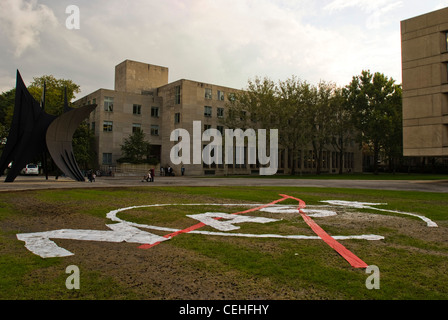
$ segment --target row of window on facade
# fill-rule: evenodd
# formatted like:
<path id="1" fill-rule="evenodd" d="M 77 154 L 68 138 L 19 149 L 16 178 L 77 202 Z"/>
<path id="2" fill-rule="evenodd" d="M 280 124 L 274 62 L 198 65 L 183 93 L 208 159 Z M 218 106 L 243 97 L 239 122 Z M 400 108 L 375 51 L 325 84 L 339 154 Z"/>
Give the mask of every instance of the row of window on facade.
<path id="1" fill-rule="evenodd" d="M 113 121 L 104 121 L 103 124 L 103 132 L 113 132 Z M 151 125 L 151 135 L 156 136 L 160 135 L 159 134 L 160 129 L 159 125 Z M 142 130 L 142 125 L 138 123 L 134 123 L 133 125 L 132 123 L 132 133 L 133 133 L 138 130 Z M 224 126 L 217 126 L 217 130 L 223 135 L 224 135 Z M 204 124 L 203 128 L 204 132 L 208 130 L 208 129 L 212 129 L 211 125 L 205 124 Z M 91 130 L 95 132 L 95 128 L 96 126 L 95 122 L 91 122 Z"/>
<path id="2" fill-rule="evenodd" d="M 210 106 L 205 106 L 204 109 L 204 116 L 207 117 L 212 117 L 212 107 Z M 175 113 L 174 116 L 174 124 L 179 124 L 181 121 L 181 113 Z M 217 117 L 219 118 L 223 118 L 224 116 L 224 108 L 217 108 Z"/>
<path id="3" fill-rule="evenodd" d="M 300 169 L 303 167 L 305 169 L 317 169 L 318 160 L 316 156 L 316 153 L 312 150 L 305 151 L 299 150 L 295 159 L 291 157 L 286 158 L 286 150 L 281 150 L 279 154 L 279 168 L 292 168 L 294 167 Z M 338 168 L 342 165 L 342 167 L 346 169 L 353 169 L 355 163 L 354 156 L 354 152 L 344 152 L 343 155 L 342 164 L 340 162 L 340 154 L 339 152 L 323 150 L 321 157 L 321 169 L 325 169 Z"/>
<path id="4" fill-rule="evenodd" d="M 109 112 L 113 112 L 113 97 L 105 97 L 104 102 L 104 111 Z M 204 116 L 207 117 L 212 117 L 213 106 L 204 106 Z M 138 104 L 134 104 L 133 107 L 133 114 L 136 115 L 141 115 L 142 113 L 142 106 Z M 159 107 L 151 107 L 151 117 L 155 117 L 156 118 L 160 117 L 160 111 Z M 220 107 L 219 106 L 216 110 L 216 115 L 219 119 L 224 117 L 224 108 Z M 180 117 L 180 113 L 176 113 L 174 118 L 174 122 L 175 124 L 180 123 L 181 119 Z"/>
<path id="5" fill-rule="evenodd" d="M 103 124 L 103 132 L 113 132 L 113 121 L 104 121 Z M 151 135 L 156 136 L 160 135 L 159 134 L 160 129 L 159 125 L 151 125 Z M 132 123 L 132 133 L 136 132 L 138 130 L 142 131 L 142 125 L 138 123 L 134 123 L 133 125 Z M 91 130 L 94 131 L 95 131 L 95 122 L 92 122 L 91 125 Z"/>
<path id="6" fill-rule="evenodd" d="M 174 104 L 178 105 L 179 104 L 181 103 L 181 86 L 180 85 L 174 87 Z M 213 92 L 212 88 L 204 88 L 204 99 L 208 100 L 212 100 L 213 98 Z M 219 101 L 224 101 L 225 99 L 225 92 L 220 90 L 217 90 L 216 99 Z M 230 100 L 234 100 L 235 98 L 235 94 L 233 93 L 229 93 L 228 95 L 228 99 Z"/>
<path id="7" fill-rule="evenodd" d="M 279 153 L 279 169 L 295 168 L 300 169 L 317 169 L 317 158 L 315 152 L 312 150 L 305 151 L 299 150 L 295 159 L 291 157 L 285 158 L 286 150 L 282 149 Z M 343 154 L 342 163 L 340 163 L 340 153 L 332 151 L 322 151 L 321 164 L 321 170 L 329 169 L 340 168 L 341 164 L 343 169 L 353 169 L 355 164 L 354 156 L 354 152 L 344 152 Z M 227 168 L 246 168 L 249 166 L 252 170 L 260 167 L 258 160 L 254 163 L 249 163 L 248 151 L 247 147 L 242 147 L 239 152 L 238 148 L 234 145 L 232 164 L 227 164 Z M 203 161 L 203 168 L 224 168 L 224 164 L 217 164 L 215 163 L 207 164 Z M 210 157 L 214 157 L 214 148 L 211 151 Z M 237 155 L 240 151 L 239 162 L 237 159 Z M 221 152 L 224 154 L 224 148 Z M 202 148 L 206 148 L 205 144 Z M 209 163 L 213 161 L 206 161 Z"/>
<path id="8" fill-rule="evenodd" d="M 208 100 L 209 100 L 213 99 L 213 95 L 212 90 L 211 88 L 205 88 L 205 93 L 204 98 Z M 217 93 L 217 100 L 220 101 L 224 101 L 225 93 L 222 91 L 218 90 Z M 234 95 L 233 94 L 229 94 L 229 99 L 232 99 Z"/>
<path id="9" fill-rule="evenodd" d="M 114 106 L 114 98 L 112 97 L 105 97 L 104 100 L 104 111 L 109 112 L 113 112 Z M 142 113 L 142 105 L 138 104 L 133 104 L 133 114 L 136 115 L 141 115 Z M 155 106 L 151 107 L 151 117 L 156 117 L 156 118 L 160 117 L 160 108 L 158 107 L 153 107 Z"/>
<path id="10" fill-rule="evenodd" d="M 283 169 L 290 168 L 294 166 L 298 169 L 302 169 L 302 164 L 303 162 L 303 169 L 315 169 L 317 166 L 317 161 L 315 156 L 314 151 L 310 150 L 305 153 L 302 163 L 301 152 L 299 150 L 299 157 L 298 161 L 288 161 L 288 164 L 280 158 L 279 164 L 279 168 Z M 339 162 L 340 156 L 339 152 L 324 151 L 322 159 L 321 168 L 324 169 L 339 168 L 341 164 Z M 344 169 L 354 169 L 354 153 L 350 152 L 344 152 L 343 161 L 342 165 Z M 103 153 L 102 162 L 103 164 L 108 165 L 112 164 L 112 153 Z M 247 160 L 242 164 L 228 164 L 227 167 L 230 168 L 248 168 Z M 217 164 L 213 163 L 209 165 L 203 162 L 203 168 L 224 168 L 224 164 Z M 254 169 L 260 167 L 258 160 L 256 164 L 249 164 L 250 168 Z"/>
<path id="11" fill-rule="evenodd" d="M 205 106 L 204 109 L 204 116 L 207 117 L 212 117 L 212 110 L 213 110 L 212 106 Z M 223 118 L 224 116 L 224 108 L 218 107 L 217 110 L 216 116 L 219 118 Z"/>

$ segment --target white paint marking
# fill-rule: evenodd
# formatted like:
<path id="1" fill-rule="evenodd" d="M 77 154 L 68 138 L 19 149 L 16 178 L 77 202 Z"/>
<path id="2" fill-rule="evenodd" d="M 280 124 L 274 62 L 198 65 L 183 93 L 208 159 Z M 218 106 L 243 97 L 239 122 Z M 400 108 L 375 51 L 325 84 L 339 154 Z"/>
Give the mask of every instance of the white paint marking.
<path id="1" fill-rule="evenodd" d="M 387 205 L 387 203 L 376 203 L 360 202 L 352 201 L 330 200 L 325 200 L 327 201 L 322 201 L 320 202 L 328 203 L 333 205 L 337 205 L 361 209 L 368 209 L 380 211 L 385 212 L 395 213 L 405 215 L 416 217 L 417 217 L 426 222 L 428 227 L 438 227 L 438 226 L 435 222 L 428 218 L 424 216 L 411 213 L 393 210 L 384 209 L 372 207 L 372 206 L 383 205 Z"/>

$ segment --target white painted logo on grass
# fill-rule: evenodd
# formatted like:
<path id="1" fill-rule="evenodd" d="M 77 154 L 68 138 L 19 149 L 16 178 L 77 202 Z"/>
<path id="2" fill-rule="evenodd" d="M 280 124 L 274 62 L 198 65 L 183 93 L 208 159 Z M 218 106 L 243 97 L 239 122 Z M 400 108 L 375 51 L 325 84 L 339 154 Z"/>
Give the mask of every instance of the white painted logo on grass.
<path id="1" fill-rule="evenodd" d="M 106 215 L 108 219 L 118 223 L 106 225 L 111 231 L 75 229 L 64 229 L 40 232 L 17 234 L 18 240 L 24 241 L 27 249 L 43 258 L 71 256 L 73 253 L 57 245 L 52 239 L 64 239 L 109 242 L 124 242 L 140 244 L 153 244 L 170 239 L 140 229 L 145 229 L 172 232 L 178 232 L 182 229 L 136 223 L 120 219 L 117 214 L 125 211 L 142 208 L 173 206 L 187 206 L 254 207 L 260 206 L 260 204 L 154 204 L 148 205 L 127 207 L 111 211 Z M 207 212 L 202 214 L 186 215 L 191 218 L 201 222 L 219 231 L 220 232 L 195 230 L 188 233 L 219 236 L 262 238 L 272 238 L 298 240 L 319 240 L 319 236 L 295 235 L 263 234 L 232 233 L 228 232 L 241 228 L 235 225 L 250 222 L 255 223 L 269 223 L 281 220 L 269 218 L 230 214 L 219 212 Z M 434 227 L 438 226 L 428 218 L 410 213 L 375 208 L 371 206 L 380 204 L 330 200 L 322 202 L 338 206 L 354 208 L 365 208 L 416 216 L 427 222 L 427 226 Z M 298 213 L 297 206 L 273 205 L 259 210 L 263 212 L 289 214 Z M 337 215 L 336 211 L 325 209 L 320 209 L 316 207 L 316 209 L 303 209 L 309 216 L 318 217 L 324 217 Z M 369 234 L 371 235 L 360 235 L 332 236 L 338 240 L 358 239 L 369 240 L 383 240 L 383 236 Z"/>

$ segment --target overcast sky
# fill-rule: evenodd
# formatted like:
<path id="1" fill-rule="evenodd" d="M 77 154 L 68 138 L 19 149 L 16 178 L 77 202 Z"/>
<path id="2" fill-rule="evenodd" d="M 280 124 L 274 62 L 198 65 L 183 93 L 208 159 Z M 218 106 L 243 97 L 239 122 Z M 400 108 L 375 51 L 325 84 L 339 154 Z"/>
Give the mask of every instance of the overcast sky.
<path id="1" fill-rule="evenodd" d="M 114 89 L 114 69 L 117 64 L 127 59 L 169 67 L 169 82 L 181 79 L 187 79 L 245 89 L 248 79 L 267 76 L 275 81 L 285 80 L 293 75 L 313 83 L 325 80 L 344 86 L 363 70 L 383 73 L 401 83 L 400 21 L 448 6 L 448 0 L 202 0 L 4 0 L 0 0 L 0 93 L 15 87 L 15 72 L 19 69 L 27 85 L 36 77 L 50 74 L 58 78 L 70 79 L 81 86 L 79 98 L 100 88 Z M 66 29 L 66 7 L 76 5 L 80 11 L 80 30 Z"/>

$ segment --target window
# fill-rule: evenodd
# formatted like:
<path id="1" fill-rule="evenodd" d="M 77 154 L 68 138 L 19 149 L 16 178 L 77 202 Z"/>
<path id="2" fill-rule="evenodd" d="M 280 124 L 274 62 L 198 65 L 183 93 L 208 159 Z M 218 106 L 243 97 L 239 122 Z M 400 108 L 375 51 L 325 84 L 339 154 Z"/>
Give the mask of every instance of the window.
<path id="1" fill-rule="evenodd" d="M 92 121 L 90 129 L 94 134 L 95 132 L 96 124 L 97 123 L 93 122 Z"/>
<path id="2" fill-rule="evenodd" d="M 181 87 L 180 85 L 175 87 L 175 104 L 180 104 L 181 102 Z"/>
<path id="3" fill-rule="evenodd" d="M 220 101 L 224 101 L 224 93 L 225 92 L 219 91 L 217 93 L 218 100 Z"/>
<path id="4" fill-rule="evenodd" d="M 151 107 L 151 117 L 155 117 L 158 118 L 159 116 L 159 107 Z"/>
<path id="5" fill-rule="evenodd" d="M 104 100 L 104 111 L 109 112 L 113 112 L 114 97 L 105 97 Z"/>
<path id="6" fill-rule="evenodd" d="M 219 118 L 223 118 L 224 116 L 224 108 L 217 108 L 217 117 Z"/>
<path id="7" fill-rule="evenodd" d="M 112 153 L 103 153 L 102 162 L 103 164 L 108 165 L 112 164 Z"/>
<path id="8" fill-rule="evenodd" d="M 445 63 L 445 83 L 448 83 L 448 63 Z"/>
<path id="9" fill-rule="evenodd" d="M 448 31 L 446 31 L 445 34 L 445 49 L 448 53 Z"/>
<path id="10" fill-rule="evenodd" d="M 174 118 L 174 123 L 176 124 L 180 123 L 181 118 L 181 114 L 179 113 L 175 113 Z"/>
<path id="11" fill-rule="evenodd" d="M 103 131 L 106 132 L 112 132 L 113 130 L 113 122 L 111 121 L 104 121 L 103 124 Z"/>
<path id="12" fill-rule="evenodd" d="M 209 129 L 211 129 L 211 125 L 209 125 L 205 124 L 204 127 L 204 135 L 208 136 L 209 133 L 207 132 L 205 132 Z"/>
<path id="13" fill-rule="evenodd" d="M 224 135 L 224 126 L 217 126 L 217 130 L 222 134 L 220 135 Z"/>
<path id="14" fill-rule="evenodd" d="M 229 101 L 235 101 L 236 100 L 236 96 L 235 93 L 229 93 L 228 96 Z"/>
<path id="15" fill-rule="evenodd" d="M 160 135 L 159 134 L 159 126 L 157 125 L 151 125 L 151 135 L 156 136 Z"/>
<path id="16" fill-rule="evenodd" d="M 212 89 L 210 88 L 205 88 L 205 99 L 212 99 Z"/>
<path id="17" fill-rule="evenodd" d="M 136 133 L 134 132 L 139 131 L 143 130 L 141 128 L 141 124 L 136 124 L 135 122 L 132 126 L 132 133 Z"/>
<path id="18" fill-rule="evenodd" d="M 141 115 L 141 105 L 135 104 L 133 106 L 133 114 L 136 115 Z"/>
<path id="19" fill-rule="evenodd" d="M 210 106 L 205 106 L 204 109 L 204 116 L 209 117 L 213 116 L 212 115 L 212 107 Z"/>

